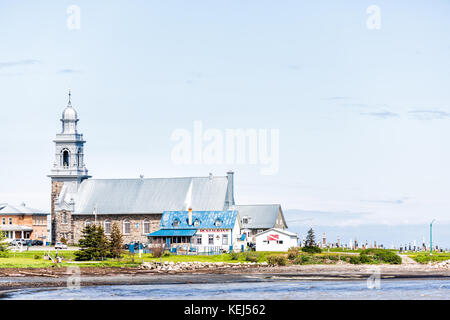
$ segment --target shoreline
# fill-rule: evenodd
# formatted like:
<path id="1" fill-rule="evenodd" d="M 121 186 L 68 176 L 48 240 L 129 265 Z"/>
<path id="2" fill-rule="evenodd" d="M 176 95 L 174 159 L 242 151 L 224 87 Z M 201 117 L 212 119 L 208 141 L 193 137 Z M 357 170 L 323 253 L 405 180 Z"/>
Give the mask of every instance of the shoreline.
<path id="1" fill-rule="evenodd" d="M 80 286 L 140 285 L 161 284 L 177 284 L 188 283 L 192 284 L 211 283 L 244 282 L 302 281 L 365 281 L 375 272 L 379 272 L 380 280 L 450 280 L 450 269 L 437 269 L 427 265 L 346 265 L 305 265 L 277 267 L 242 267 L 224 270 L 168 271 L 159 271 L 136 268 L 122 268 L 86 267 L 80 268 Z M 9 292 L 25 289 L 64 288 L 74 275 L 67 273 L 67 268 L 28 268 L 24 269 L 12 268 L 2 268 L 0 272 L 0 298 Z"/>

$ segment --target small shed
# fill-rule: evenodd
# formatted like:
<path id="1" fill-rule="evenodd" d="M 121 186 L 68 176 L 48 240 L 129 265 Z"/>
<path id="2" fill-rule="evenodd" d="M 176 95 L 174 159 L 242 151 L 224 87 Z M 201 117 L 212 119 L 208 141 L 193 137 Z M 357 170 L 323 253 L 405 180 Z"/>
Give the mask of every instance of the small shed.
<path id="1" fill-rule="evenodd" d="M 290 232 L 286 230 L 276 228 L 272 228 L 259 233 L 255 236 L 256 242 L 256 251 L 278 251 L 283 252 L 288 250 L 289 248 L 298 246 L 299 236 L 295 233 Z"/>

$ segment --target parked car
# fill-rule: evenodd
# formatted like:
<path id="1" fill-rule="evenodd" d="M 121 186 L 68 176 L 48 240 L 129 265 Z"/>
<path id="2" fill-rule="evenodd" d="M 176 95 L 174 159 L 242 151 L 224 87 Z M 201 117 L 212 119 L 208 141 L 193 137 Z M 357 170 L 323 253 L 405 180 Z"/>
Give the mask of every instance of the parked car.
<path id="1" fill-rule="evenodd" d="M 55 249 L 67 249 L 68 247 L 67 245 L 61 242 L 56 242 L 55 247 Z"/>
<path id="2" fill-rule="evenodd" d="M 27 241 L 28 240 L 22 239 L 14 239 L 9 243 L 14 246 L 26 245 Z"/>
<path id="3" fill-rule="evenodd" d="M 32 240 L 31 243 L 32 246 L 43 246 L 43 241 L 39 240 Z"/>

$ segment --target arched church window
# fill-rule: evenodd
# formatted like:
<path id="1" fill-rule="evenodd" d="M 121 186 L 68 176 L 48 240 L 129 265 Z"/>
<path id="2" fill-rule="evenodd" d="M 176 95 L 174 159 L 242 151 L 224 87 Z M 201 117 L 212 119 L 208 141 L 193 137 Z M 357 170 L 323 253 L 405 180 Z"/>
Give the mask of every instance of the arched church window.
<path id="1" fill-rule="evenodd" d="M 92 223 L 90 219 L 87 219 L 85 222 L 85 227 L 87 227 L 91 225 Z"/>
<path id="2" fill-rule="evenodd" d="M 67 215 L 68 214 L 64 213 L 62 215 L 62 222 L 63 224 L 67 224 Z"/>
<path id="3" fill-rule="evenodd" d="M 105 234 L 110 234 L 111 232 L 111 222 L 108 218 L 106 221 L 105 219 L 104 226 Z"/>
<path id="4" fill-rule="evenodd" d="M 148 219 L 144 219 L 143 224 L 143 233 L 146 234 L 150 233 L 150 221 Z"/>
<path id="5" fill-rule="evenodd" d="M 64 150 L 63 153 L 63 166 L 64 168 L 68 168 L 69 167 L 70 159 L 70 155 L 68 150 Z"/>
<path id="6" fill-rule="evenodd" d="M 130 221 L 127 219 L 125 219 L 123 223 L 123 233 L 126 234 L 130 234 Z"/>

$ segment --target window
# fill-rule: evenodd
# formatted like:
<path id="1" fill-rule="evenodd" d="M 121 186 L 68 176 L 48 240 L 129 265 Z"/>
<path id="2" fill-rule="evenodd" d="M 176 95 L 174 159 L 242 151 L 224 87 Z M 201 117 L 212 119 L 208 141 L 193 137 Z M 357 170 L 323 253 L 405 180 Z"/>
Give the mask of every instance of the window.
<path id="1" fill-rule="evenodd" d="M 197 227 L 200 225 L 200 222 L 197 218 L 194 222 L 194 226 Z"/>
<path id="2" fill-rule="evenodd" d="M 203 236 L 199 235 L 197 236 L 196 237 L 196 244 L 201 245 L 202 243 L 202 237 Z"/>
<path id="3" fill-rule="evenodd" d="M 248 224 L 248 217 L 244 217 L 242 220 L 243 225 L 244 224 Z"/>
<path id="4" fill-rule="evenodd" d="M 278 239 L 277 244 L 283 244 L 283 240 L 279 240 Z"/>
<path id="5" fill-rule="evenodd" d="M 92 223 L 90 219 L 87 219 L 85 222 L 85 227 L 90 226 Z"/>
<path id="6" fill-rule="evenodd" d="M 178 219 L 174 219 L 173 224 L 174 227 L 178 227 L 180 222 Z"/>
<path id="7" fill-rule="evenodd" d="M 6 223 L 6 218 L 2 218 L 2 224 L 5 225 Z"/>
<path id="8" fill-rule="evenodd" d="M 220 227 L 222 225 L 222 221 L 219 219 L 218 218 L 215 222 L 215 226 L 218 227 Z"/>
<path id="9" fill-rule="evenodd" d="M 222 237 L 222 245 L 228 245 L 228 235 L 226 234 L 225 233 Z"/>
<path id="10" fill-rule="evenodd" d="M 12 225 L 12 218 L 8 218 L 8 221 L 9 225 Z"/>
<path id="11" fill-rule="evenodd" d="M 105 220 L 104 224 L 105 234 L 110 234 L 111 232 L 111 222 L 108 218 L 107 220 Z"/>
<path id="12" fill-rule="evenodd" d="M 213 245 L 214 243 L 214 236 L 213 234 L 209 234 L 208 237 L 208 244 Z"/>
<path id="13" fill-rule="evenodd" d="M 64 213 L 62 215 L 62 222 L 63 224 L 67 224 L 67 215 L 68 214 Z"/>
<path id="14" fill-rule="evenodd" d="M 130 234 L 130 221 L 127 219 L 125 219 L 123 223 L 123 233 L 126 234 Z"/>
<path id="15" fill-rule="evenodd" d="M 150 233 L 150 221 L 147 219 L 146 218 L 143 222 L 143 233 L 146 234 Z"/>
<path id="16" fill-rule="evenodd" d="M 63 166 L 64 168 L 68 168 L 69 167 L 70 159 L 70 155 L 68 150 L 64 150 L 63 153 Z"/>

